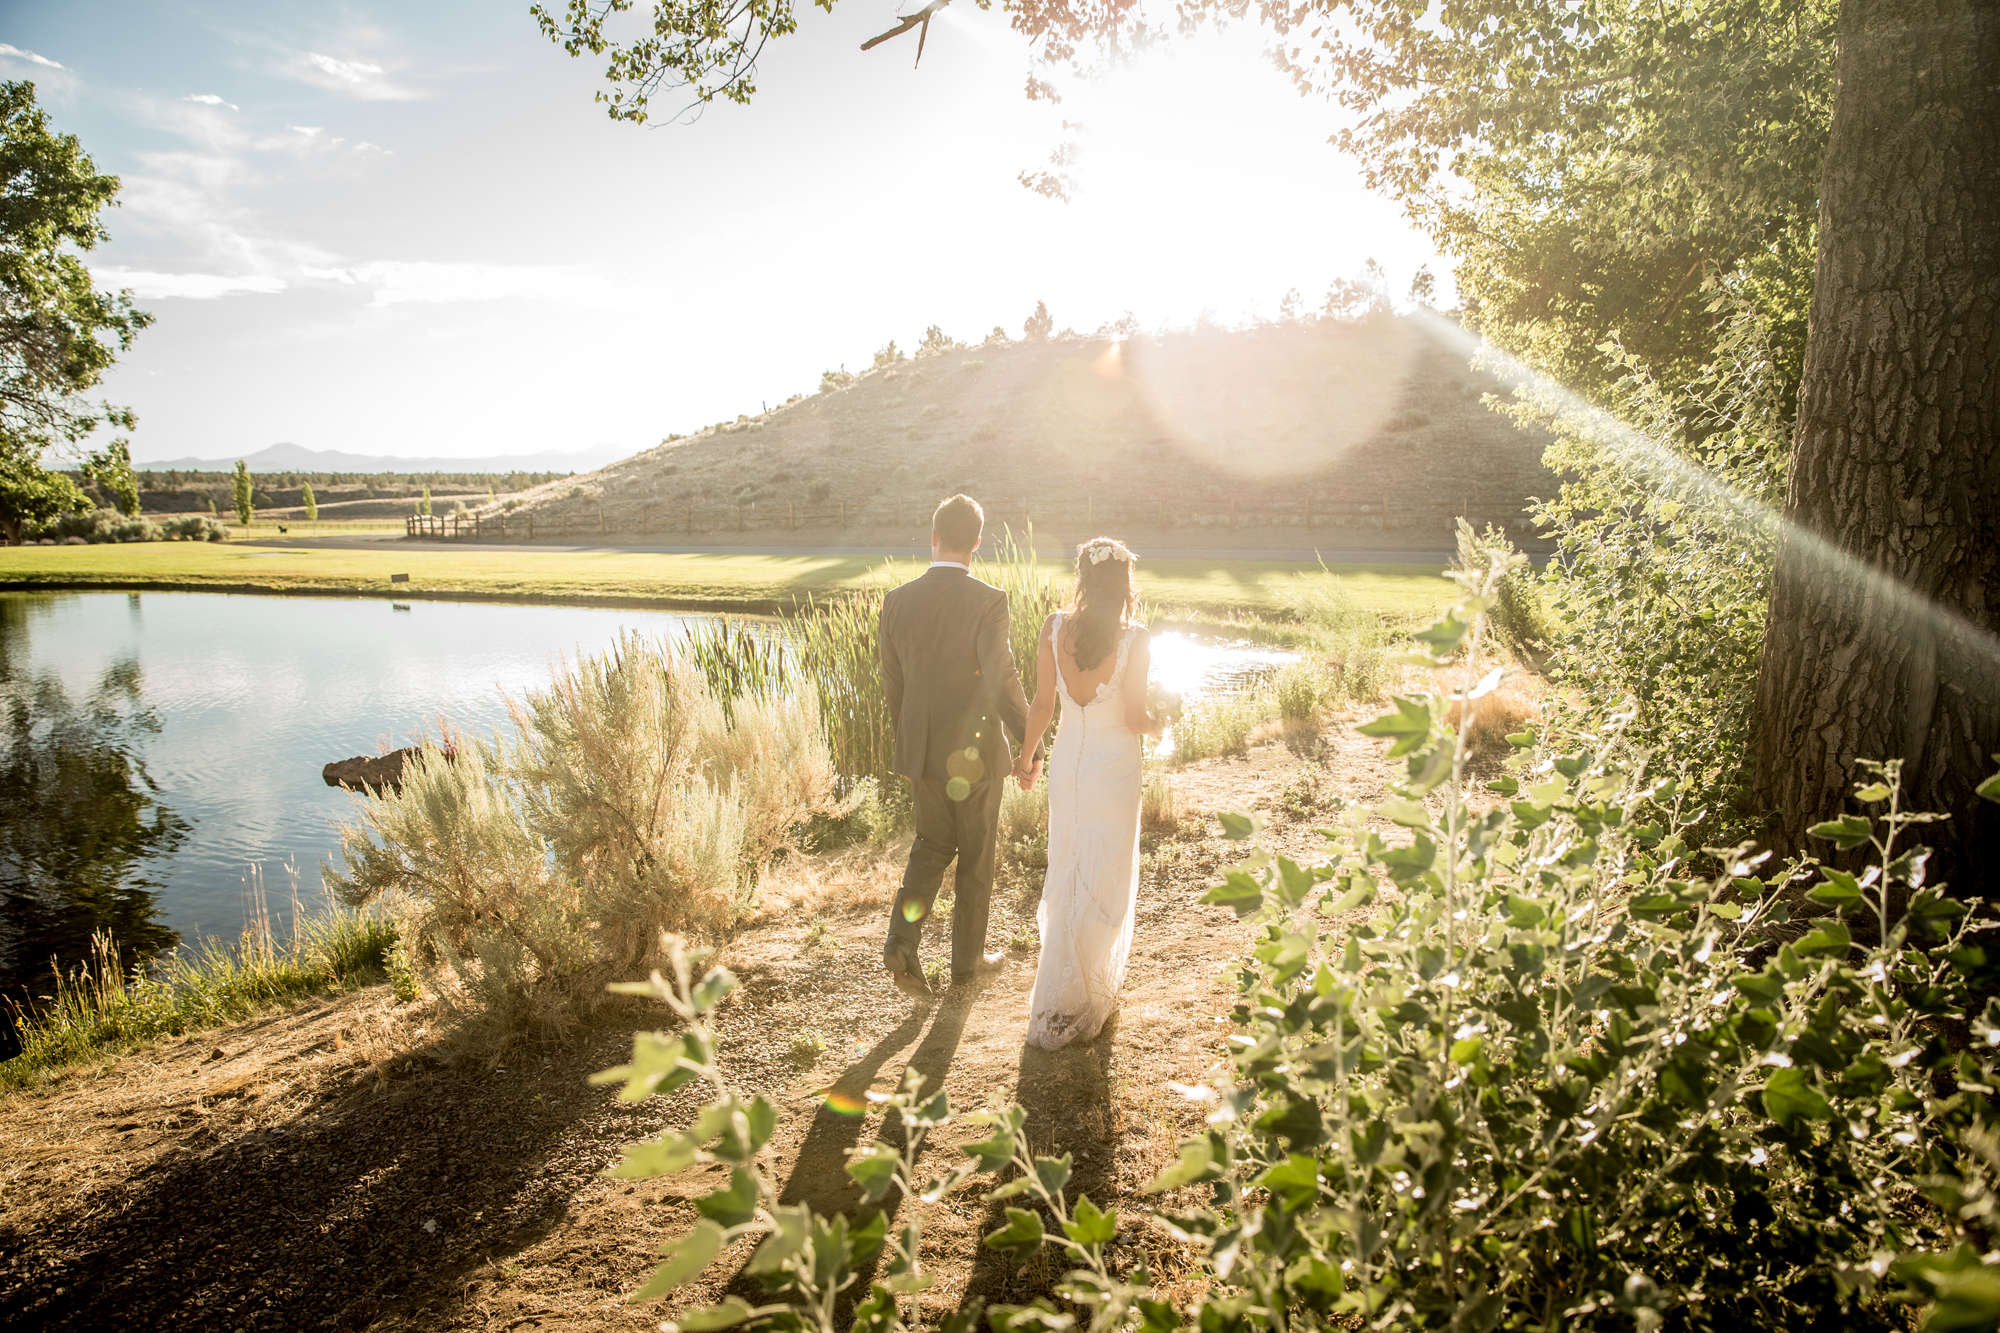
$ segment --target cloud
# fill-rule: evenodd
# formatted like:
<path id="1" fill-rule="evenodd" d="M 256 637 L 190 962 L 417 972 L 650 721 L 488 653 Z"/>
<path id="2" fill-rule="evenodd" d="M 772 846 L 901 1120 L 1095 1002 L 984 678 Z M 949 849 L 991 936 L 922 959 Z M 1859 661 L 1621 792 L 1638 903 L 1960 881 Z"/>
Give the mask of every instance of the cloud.
<path id="1" fill-rule="evenodd" d="M 212 94 L 193 94 L 185 97 L 181 100 L 205 105 L 226 107 L 231 110 L 241 110 L 236 104 L 230 103 L 218 95 Z"/>
<path id="2" fill-rule="evenodd" d="M 50 68 L 59 69 L 66 68 L 59 63 L 36 53 L 0 42 L 0 56 L 6 56 L 24 60 Z"/>
<path id="3" fill-rule="evenodd" d="M 611 286 L 592 272 L 569 266 L 376 261 L 349 268 L 312 267 L 303 270 L 306 277 L 374 288 L 371 306 L 473 302 L 507 299 L 536 299 L 596 302 L 612 294 Z"/>
<path id="4" fill-rule="evenodd" d="M 281 278 L 267 275 L 228 276 L 207 274 L 174 274 L 106 267 L 93 269 L 93 277 L 101 284 L 114 289 L 130 288 L 138 298 L 151 300 L 177 298 L 208 300 L 239 293 L 269 294 L 285 290 L 288 284 Z"/>
<path id="5" fill-rule="evenodd" d="M 319 87 L 365 100 L 412 100 L 423 96 L 423 92 L 396 84 L 383 66 L 359 60 L 346 60 L 315 52 L 308 52 L 296 59 L 292 67 L 296 76 Z"/>

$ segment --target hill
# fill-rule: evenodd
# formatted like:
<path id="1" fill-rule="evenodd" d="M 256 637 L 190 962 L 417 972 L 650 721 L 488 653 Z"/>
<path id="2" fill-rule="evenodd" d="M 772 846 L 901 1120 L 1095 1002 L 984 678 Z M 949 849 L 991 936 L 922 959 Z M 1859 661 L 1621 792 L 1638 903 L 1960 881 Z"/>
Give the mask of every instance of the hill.
<path id="1" fill-rule="evenodd" d="M 453 458 L 411 458 L 357 454 L 334 450 L 316 450 L 283 441 L 242 457 L 253 474 L 302 473 L 316 476 L 330 474 L 498 474 L 546 472 L 575 472 L 601 466 L 625 455 L 623 449 L 613 445 L 600 445 L 574 451 L 545 450 L 526 455 Z M 149 471 L 232 472 L 237 459 L 187 459 L 135 461 L 135 468 Z"/>
<path id="2" fill-rule="evenodd" d="M 920 536 L 939 497 L 962 489 L 986 503 L 990 518 L 1072 538 L 1101 530 L 1170 546 L 1373 545 L 1439 550 L 1456 515 L 1510 524 L 1521 539 L 1528 498 L 1553 492 L 1555 480 L 1540 463 L 1547 437 L 1517 427 L 1480 401 L 1504 388 L 1411 318 L 1384 318 L 1131 338 L 1074 338 L 955 348 L 844 377 L 832 373 L 819 394 L 678 439 L 592 473 L 555 481 L 480 510 L 482 538 L 596 537 L 816 543 Z"/>

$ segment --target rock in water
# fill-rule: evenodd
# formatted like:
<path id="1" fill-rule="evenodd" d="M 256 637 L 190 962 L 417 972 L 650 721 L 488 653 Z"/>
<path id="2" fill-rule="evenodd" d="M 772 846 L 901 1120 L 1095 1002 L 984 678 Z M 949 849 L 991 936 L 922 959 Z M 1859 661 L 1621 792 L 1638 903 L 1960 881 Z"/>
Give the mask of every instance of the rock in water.
<path id="1" fill-rule="evenodd" d="M 417 754 L 417 747 L 404 747 L 379 756 L 360 756 L 326 764 L 322 770 L 323 779 L 328 786 L 379 793 L 384 790 L 395 791 L 400 789 L 404 768 Z"/>

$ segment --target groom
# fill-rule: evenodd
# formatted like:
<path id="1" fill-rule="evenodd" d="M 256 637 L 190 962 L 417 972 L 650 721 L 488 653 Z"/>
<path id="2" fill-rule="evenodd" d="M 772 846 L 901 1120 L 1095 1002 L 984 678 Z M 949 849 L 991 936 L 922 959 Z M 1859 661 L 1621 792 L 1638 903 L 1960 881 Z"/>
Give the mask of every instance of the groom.
<path id="1" fill-rule="evenodd" d="M 956 859 L 952 921 L 952 980 L 957 985 L 1000 969 L 1002 955 L 984 951 L 997 849 L 997 828 L 1003 785 L 1015 766 L 1007 735 L 1024 747 L 1028 708 L 1012 651 L 1008 598 L 1002 590 L 970 576 L 969 563 L 983 533 L 983 509 L 962 493 L 945 500 L 933 514 L 932 564 L 926 574 L 891 591 L 884 600 L 879 627 L 880 660 L 895 737 L 894 769 L 912 781 L 916 836 L 890 921 L 884 959 L 894 984 L 909 995 L 930 997 L 918 954 L 922 928 L 934 905 L 946 868 Z M 1038 739 L 1025 782 L 1039 778 L 1043 755 Z"/>

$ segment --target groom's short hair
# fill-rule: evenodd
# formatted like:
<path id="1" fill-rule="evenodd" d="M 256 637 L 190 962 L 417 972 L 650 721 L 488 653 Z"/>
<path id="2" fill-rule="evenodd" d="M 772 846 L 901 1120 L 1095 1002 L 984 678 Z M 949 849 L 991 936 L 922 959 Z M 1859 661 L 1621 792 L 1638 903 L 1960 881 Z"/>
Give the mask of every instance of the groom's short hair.
<path id="1" fill-rule="evenodd" d="M 980 505 L 966 494 L 956 494 L 942 502 L 934 512 L 933 526 L 940 548 L 956 552 L 970 551 L 977 545 L 983 533 L 984 513 Z"/>

